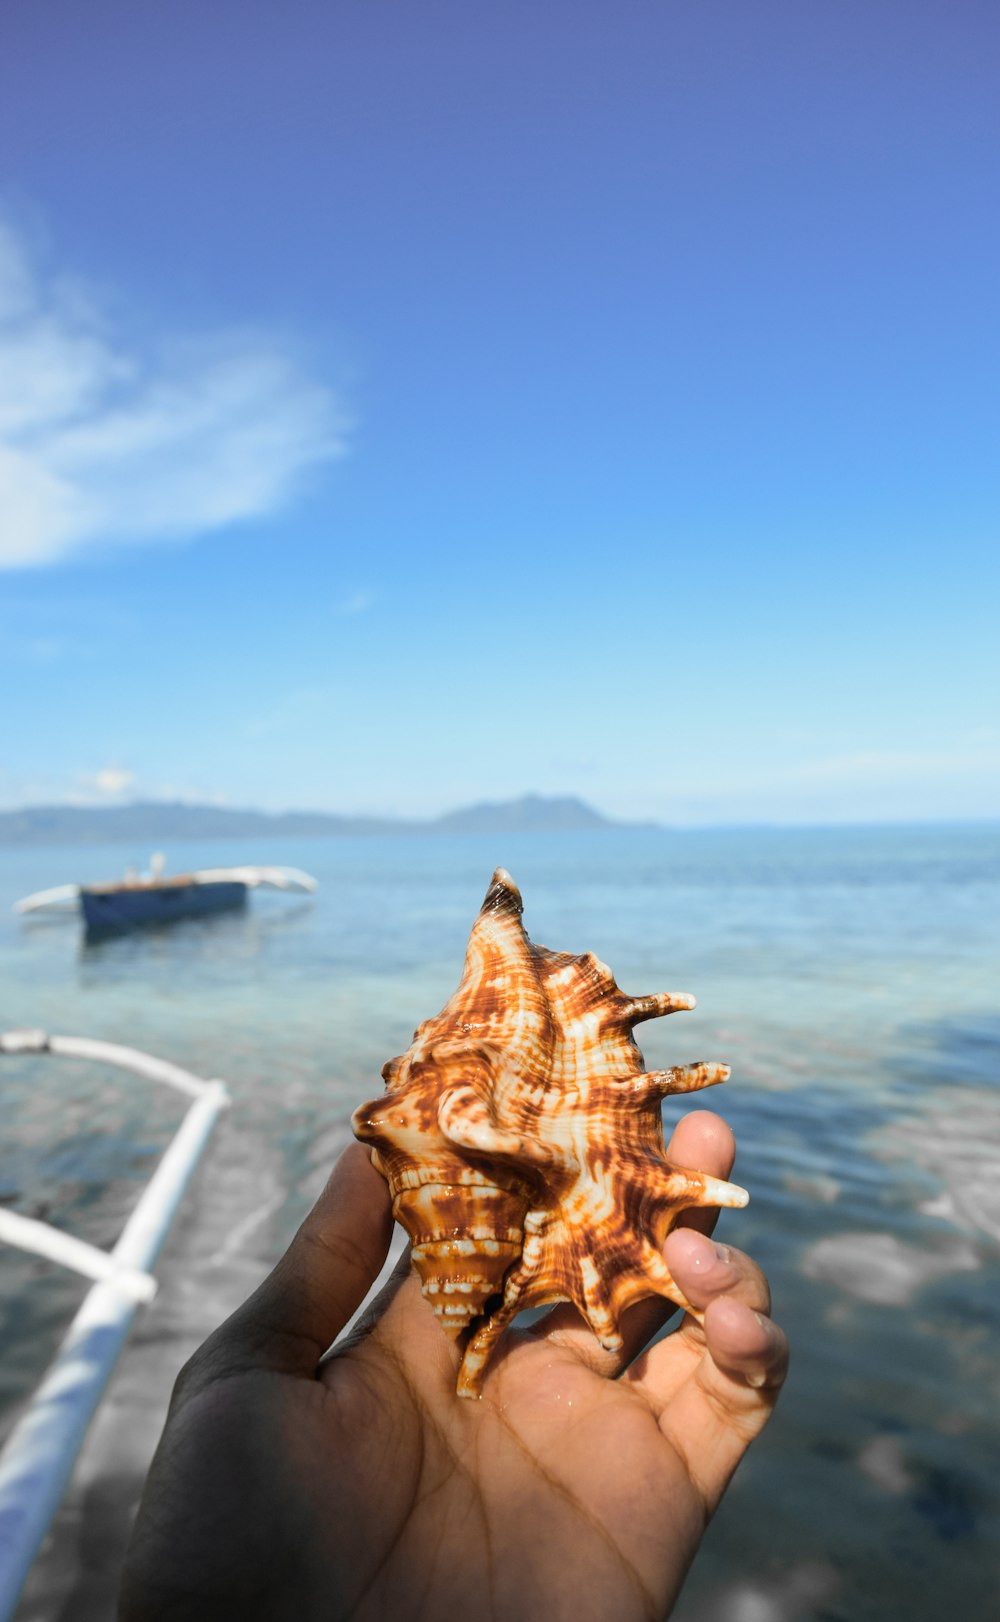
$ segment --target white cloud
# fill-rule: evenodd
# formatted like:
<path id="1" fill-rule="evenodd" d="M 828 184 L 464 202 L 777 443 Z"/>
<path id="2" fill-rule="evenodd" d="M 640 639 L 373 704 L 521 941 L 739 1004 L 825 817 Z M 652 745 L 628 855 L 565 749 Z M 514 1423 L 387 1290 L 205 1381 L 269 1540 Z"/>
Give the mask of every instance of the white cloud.
<path id="1" fill-rule="evenodd" d="M 18 809 L 25 806 L 54 805 L 90 807 L 150 801 L 178 802 L 201 805 L 225 806 L 233 803 L 231 797 L 214 786 L 183 779 L 161 780 L 148 778 L 115 762 L 93 770 L 21 774 L 0 768 L 0 810 Z"/>
<path id="2" fill-rule="evenodd" d="M 101 769 L 93 775 L 92 781 L 99 794 L 112 798 L 120 796 L 134 784 L 134 774 L 129 770 L 113 765 Z"/>
<path id="3" fill-rule="evenodd" d="M 41 772 L 26 774 L 0 768 L 0 809 L 11 809 L 26 805 L 48 805 L 59 804 L 89 806 L 112 803 L 134 796 L 137 785 L 134 772 L 115 763 L 97 769 L 63 773 Z"/>
<path id="4" fill-rule="evenodd" d="M 161 342 L 151 354 L 116 331 L 81 289 L 39 274 L 14 231 L 0 221 L 0 569 L 44 565 L 103 543 L 133 544 L 186 538 L 273 512 L 292 496 L 306 470 L 345 454 L 348 420 L 330 388 L 307 377 L 277 341 L 259 333 L 221 332 Z"/>

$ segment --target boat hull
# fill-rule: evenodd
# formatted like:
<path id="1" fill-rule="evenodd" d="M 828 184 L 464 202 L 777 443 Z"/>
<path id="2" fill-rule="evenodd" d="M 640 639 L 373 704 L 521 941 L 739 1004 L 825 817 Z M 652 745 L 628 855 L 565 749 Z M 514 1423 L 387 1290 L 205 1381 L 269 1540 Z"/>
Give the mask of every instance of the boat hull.
<path id="1" fill-rule="evenodd" d="M 242 907 L 247 899 L 247 885 L 239 882 L 174 883 L 80 889 L 80 902 L 87 934 L 91 936 L 121 933 L 132 929 L 171 922 L 178 919 Z"/>

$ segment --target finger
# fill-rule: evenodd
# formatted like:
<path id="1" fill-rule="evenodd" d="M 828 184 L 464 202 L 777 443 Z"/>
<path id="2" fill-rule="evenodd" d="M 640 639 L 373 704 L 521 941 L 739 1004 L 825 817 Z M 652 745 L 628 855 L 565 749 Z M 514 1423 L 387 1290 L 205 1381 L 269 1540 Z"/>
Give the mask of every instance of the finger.
<path id="1" fill-rule="evenodd" d="M 453 1398 L 462 1346 L 446 1333 L 430 1301 L 422 1295 L 421 1281 L 412 1264 L 410 1245 L 406 1246 L 386 1277 L 382 1287 L 322 1360 L 320 1377 L 336 1386 L 339 1363 L 361 1359 L 365 1364 L 390 1365 L 397 1376 L 401 1375 L 412 1388 Z"/>
<path id="2" fill-rule="evenodd" d="M 731 1129 L 721 1117 L 706 1108 L 689 1112 L 678 1121 L 666 1149 L 667 1160 L 679 1165 L 689 1165 L 718 1176 L 727 1176 L 732 1169 L 735 1159 L 735 1140 Z M 714 1210 L 686 1212 L 685 1217 L 702 1216 L 714 1221 L 718 1213 Z"/>
<path id="3" fill-rule="evenodd" d="M 706 1311 L 704 1332 L 714 1371 L 757 1392 L 770 1391 L 775 1397 L 787 1374 L 788 1348 L 784 1332 L 767 1316 L 750 1308 L 735 1298 L 722 1297 L 711 1303 Z"/>
<path id="4" fill-rule="evenodd" d="M 733 1170 L 736 1156 L 735 1138 L 727 1122 L 710 1110 L 698 1110 L 682 1118 L 676 1127 L 667 1150 L 667 1158 L 677 1165 L 687 1166 L 727 1179 Z M 697 1207 L 684 1210 L 678 1219 L 677 1228 L 693 1228 L 704 1234 L 712 1234 L 720 1217 L 719 1207 Z"/>
<path id="5" fill-rule="evenodd" d="M 736 1298 L 722 1297 L 710 1303 L 704 1318 L 705 1352 L 696 1367 L 659 1416 L 660 1430 L 683 1460 L 709 1514 L 713 1511 L 742 1456 L 769 1419 L 788 1369 L 788 1344 L 780 1327 Z"/>
<path id="6" fill-rule="evenodd" d="M 420 1282 L 413 1267 L 411 1244 L 406 1242 L 393 1262 L 391 1247 L 376 1284 L 379 1288 L 345 1334 L 340 1334 L 335 1347 L 330 1348 L 327 1357 L 332 1358 L 364 1340 L 389 1311 L 396 1306 L 401 1297 L 408 1301 L 420 1297 Z"/>
<path id="7" fill-rule="evenodd" d="M 678 1226 L 667 1238 L 664 1248 L 665 1260 L 692 1307 L 702 1313 L 711 1301 L 723 1294 L 735 1295 L 753 1309 L 765 1313 L 770 1311 L 770 1292 L 766 1277 L 757 1263 L 743 1252 L 692 1229 Z M 690 1316 L 683 1327 L 685 1333 L 697 1336 L 700 1332 L 698 1322 Z"/>
<path id="8" fill-rule="evenodd" d="M 679 1287 L 683 1290 L 697 1316 L 687 1315 L 678 1330 L 665 1341 L 653 1346 L 630 1367 L 626 1379 L 641 1390 L 658 1412 L 671 1398 L 704 1354 L 705 1338 L 701 1320 L 710 1301 L 725 1295 L 739 1300 L 751 1309 L 766 1315 L 770 1309 L 770 1295 L 766 1279 L 759 1267 L 747 1255 L 690 1229 L 677 1229 L 667 1238 L 663 1255 Z"/>
<path id="9" fill-rule="evenodd" d="M 557 1306 L 537 1321 L 530 1331 L 532 1338 L 545 1338 L 547 1343 L 565 1347 L 597 1373 L 612 1378 L 623 1370 L 677 1309 L 673 1302 L 660 1296 L 651 1296 L 628 1309 L 622 1316 L 622 1349 L 610 1351 L 602 1347 L 574 1306 Z M 676 1165 L 688 1166 L 725 1179 L 731 1172 L 735 1158 L 735 1141 L 728 1125 L 711 1111 L 701 1110 L 689 1113 L 678 1122 L 667 1149 L 667 1158 Z M 703 1208 L 682 1212 L 678 1225 L 696 1225 L 710 1231 L 718 1220 L 718 1209 Z"/>
<path id="10" fill-rule="evenodd" d="M 658 1415 L 661 1430 L 684 1460 L 709 1512 L 713 1509 L 745 1449 L 767 1422 L 787 1371 L 788 1349 L 784 1333 L 768 1318 L 769 1292 L 763 1273 L 749 1258 L 689 1231 L 672 1234 L 664 1252 L 693 1305 L 704 1310 L 703 1326 L 688 1316 L 681 1332 L 650 1350 L 628 1377 L 633 1386 L 642 1390 Z"/>
<path id="11" fill-rule="evenodd" d="M 197 1373 L 213 1377 L 221 1369 L 260 1367 L 312 1378 L 320 1358 L 363 1299 L 382 1268 L 388 1249 L 393 1221 L 385 1179 L 372 1167 L 368 1149 L 353 1143 L 342 1153 L 324 1190 L 277 1266 L 242 1307 L 220 1327 L 196 1356 Z"/>

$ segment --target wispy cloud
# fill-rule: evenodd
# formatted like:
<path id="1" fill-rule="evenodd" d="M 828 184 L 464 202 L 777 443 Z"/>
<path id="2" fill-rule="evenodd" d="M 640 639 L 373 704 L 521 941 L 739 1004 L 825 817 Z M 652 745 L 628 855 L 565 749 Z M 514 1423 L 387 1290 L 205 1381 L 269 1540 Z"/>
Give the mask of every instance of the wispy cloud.
<path id="1" fill-rule="evenodd" d="M 27 774 L 0 768 L 0 808 L 4 809 L 31 804 L 64 804 L 84 806 L 115 804 L 136 797 L 137 784 L 135 773 L 115 762 L 94 769 L 58 774 L 47 772 Z"/>
<path id="2" fill-rule="evenodd" d="M 118 329 L 90 295 L 63 279 L 42 275 L 14 229 L 0 221 L 0 568 L 47 565 L 95 545 L 148 543 L 196 536 L 240 520 L 265 516 L 288 502 L 308 469 L 346 454 L 349 423 L 344 408 L 328 387 L 306 376 L 279 341 L 258 332 L 210 332 L 141 346 Z"/>
<path id="3" fill-rule="evenodd" d="M 83 774 L 79 781 L 81 790 L 99 800 L 114 800 L 123 798 L 135 783 L 135 776 L 131 770 L 114 764 L 103 767 L 93 773 Z"/>
<path id="4" fill-rule="evenodd" d="M 950 774 L 982 769 L 997 770 L 1000 766 L 1000 740 L 981 731 L 976 737 L 963 740 L 948 748 L 924 751 L 870 750 L 806 762 L 773 773 L 772 781 L 807 784 L 812 783 L 904 782 L 940 774 Z"/>
<path id="5" fill-rule="evenodd" d="M 652 813 L 680 823 L 763 821 L 786 823 L 925 820 L 997 816 L 1000 803 L 1000 735 L 994 729 L 981 728 L 925 749 L 872 749 L 750 768 L 735 764 L 724 772 L 720 787 L 709 794 L 690 771 L 672 781 L 669 801 Z"/>
<path id="6" fill-rule="evenodd" d="M 362 587 L 354 590 L 334 604 L 334 612 L 341 616 L 355 616 L 368 610 L 375 602 L 375 594 L 368 589 Z"/>
<path id="7" fill-rule="evenodd" d="M 231 796 L 215 788 L 208 788 L 189 781 L 164 781 L 134 797 L 155 801 L 164 801 L 172 803 L 183 803 L 200 806 L 227 807 L 231 805 Z"/>
<path id="8" fill-rule="evenodd" d="M 122 805 L 136 801 L 161 801 L 220 806 L 230 804 L 230 797 L 215 787 L 189 780 L 159 780 L 144 777 L 129 768 L 113 762 L 96 769 L 60 773 L 48 772 L 28 774 L 9 771 L 0 766 L 0 811 L 31 805 L 63 805 L 85 807 Z"/>

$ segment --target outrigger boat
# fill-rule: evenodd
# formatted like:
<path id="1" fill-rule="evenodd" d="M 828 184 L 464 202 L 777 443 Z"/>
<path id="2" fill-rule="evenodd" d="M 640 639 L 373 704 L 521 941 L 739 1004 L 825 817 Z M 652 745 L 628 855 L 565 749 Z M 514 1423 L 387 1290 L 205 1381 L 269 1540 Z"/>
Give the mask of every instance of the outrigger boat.
<path id="1" fill-rule="evenodd" d="M 0 1451 L 0 1622 L 11 1622 L 25 1579 L 58 1508 L 93 1414 L 97 1409 L 137 1311 L 154 1297 L 158 1286 L 152 1270 L 191 1177 L 202 1156 L 219 1115 L 232 1100 L 219 1079 L 205 1079 L 145 1052 L 102 1041 L 24 1029 L 0 1032 L 0 1055 L 48 1054 L 103 1063 L 176 1089 L 189 1100 L 186 1114 L 129 1217 L 118 1240 L 109 1252 L 47 1223 L 0 1206 L 0 1244 L 11 1245 L 82 1274 L 93 1282 L 49 1370 Z"/>
<path id="2" fill-rule="evenodd" d="M 318 888 L 316 879 L 296 868 L 246 865 L 228 868 L 213 868 L 167 877 L 164 857 L 158 853 L 151 860 L 149 874 L 128 871 L 122 880 L 98 885 L 62 885 L 34 893 L 15 903 L 14 910 L 23 915 L 79 905 L 88 936 L 119 933 L 138 927 L 244 906 L 250 889 L 261 887 L 310 894 Z"/>

